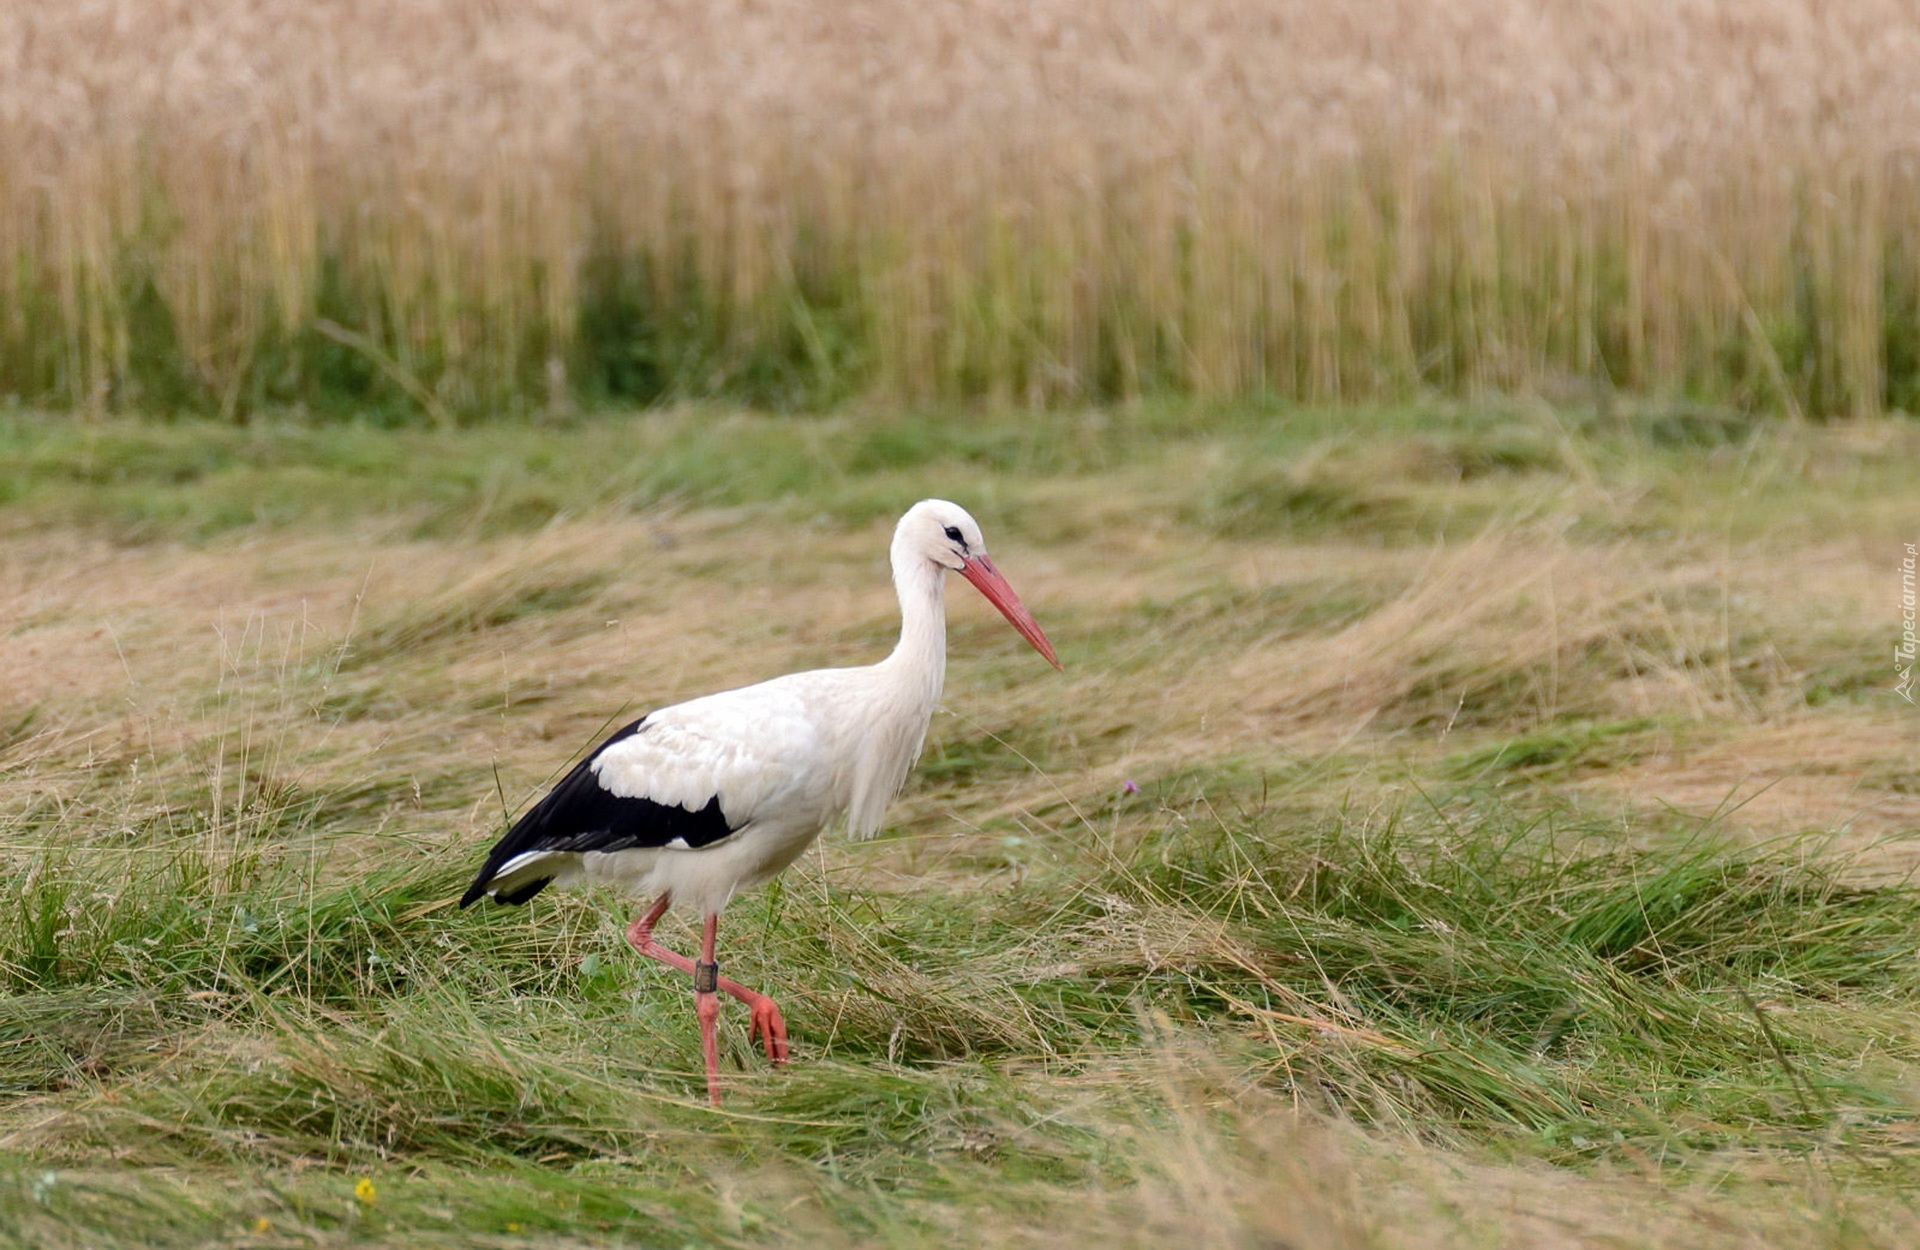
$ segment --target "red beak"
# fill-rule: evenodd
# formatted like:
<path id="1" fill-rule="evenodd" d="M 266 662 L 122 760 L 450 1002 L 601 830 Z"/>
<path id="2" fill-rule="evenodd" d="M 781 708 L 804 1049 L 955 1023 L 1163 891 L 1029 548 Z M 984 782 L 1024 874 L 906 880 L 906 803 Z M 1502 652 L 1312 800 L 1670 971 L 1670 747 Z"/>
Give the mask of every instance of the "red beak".
<path id="1" fill-rule="evenodd" d="M 966 559 L 959 571 L 993 604 L 1008 621 L 1055 669 L 1064 669 L 1039 624 L 1025 607 L 1012 587 L 989 559 L 982 555 Z"/>

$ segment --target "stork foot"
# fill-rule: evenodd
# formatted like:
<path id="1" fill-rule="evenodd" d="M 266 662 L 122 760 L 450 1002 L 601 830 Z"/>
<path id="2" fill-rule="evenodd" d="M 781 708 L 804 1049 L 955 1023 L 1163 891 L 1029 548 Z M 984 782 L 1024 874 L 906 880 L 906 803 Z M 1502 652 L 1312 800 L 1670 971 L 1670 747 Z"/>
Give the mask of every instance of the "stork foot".
<path id="1" fill-rule="evenodd" d="M 750 1008 L 750 1039 L 761 1043 L 770 1062 L 777 1067 L 786 1067 L 790 1051 L 786 1027 L 780 1010 L 770 998 L 718 973 L 716 957 L 717 915 L 705 916 L 699 960 L 691 959 L 660 945 L 653 937 L 652 929 L 669 906 L 670 896 L 663 894 L 646 913 L 634 920 L 628 929 L 628 940 L 640 954 L 693 975 L 710 1099 L 716 1107 L 721 1101 L 718 1059 L 717 1024 L 720 1008 L 716 992 L 724 992 Z"/>
<path id="2" fill-rule="evenodd" d="M 789 1054 L 787 1031 L 781 1012 L 771 998 L 742 988 L 742 993 L 736 996 L 750 1006 L 750 1039 L 762 1040 L 768 1060 L 776 1067 L 786 1067 Z"/>

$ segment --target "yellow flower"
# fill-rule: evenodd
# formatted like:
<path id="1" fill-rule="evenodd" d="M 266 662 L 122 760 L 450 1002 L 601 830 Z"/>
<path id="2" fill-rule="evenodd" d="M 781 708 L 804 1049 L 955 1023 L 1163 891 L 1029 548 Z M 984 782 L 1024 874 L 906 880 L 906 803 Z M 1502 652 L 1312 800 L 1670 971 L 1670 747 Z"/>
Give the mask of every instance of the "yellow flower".
<path id="1" fill-rule="evenodd" d="M 377 1201 L 377 1192 L 375 1184 L 370 1177 L 363 1177 L 355 1184 L 354 1193 L 357 1200 L 363 1204 L 371 1205 Z"/>
<path id="2" fill-rule="evenodd" d="M 257 1218 L 254 1222 L 253 1227 L 253 1231 L 258 1234 L 265 1234 L 270 1232 L 272 1228 L 270 1220 L 266 1217 L 262 1216 Z"/>
<path id="3" fill-rule="evenodd" d="M 518 1223 L 509 1222 L 506 1226 L 506 1231 L 511 1234 L 517 1234 L 523 1231 L 522 1226 Z"/>

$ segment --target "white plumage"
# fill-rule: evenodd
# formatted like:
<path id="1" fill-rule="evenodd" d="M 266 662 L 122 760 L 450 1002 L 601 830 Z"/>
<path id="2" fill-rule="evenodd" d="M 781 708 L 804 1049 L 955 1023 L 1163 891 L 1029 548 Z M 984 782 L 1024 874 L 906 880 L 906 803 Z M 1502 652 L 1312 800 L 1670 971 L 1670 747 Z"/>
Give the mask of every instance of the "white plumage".
<path id="1" fill-rule="evenodd" d="M 736 892 L 766 881 L 789 865 L 837 818 L 860 837 L 877 831 L 920 751 L 945 678 L 944 582 L 948 570 L 965 575 L 1051 664 L 1059 663 L 1040 628 L 987 556 L 978 525 L 961 507 L 926 499 L 902 516 L 889 551 L 902 617 L 900 641 L 885 659 L 871 666 L 805 672 L 692 700 L 652 713 L 607 740 L 525 815 L 493 849 L 461 905 L 490 894 L 499 902 L 522 903 L 548 884 L 607 880 L 659 898 L 628 934 L 638 950 L 676 966 L 695 966 L 652 941 L 652 925 L 671 903 L 687 905 L 706 918 L 703 968 L 712 969 L 717 916 Z M 717 986 L 754 1006 L 756 1031 L 765 1031 L 770 1059 L 785 1055 L 784 1026 L 769 999 L 719 977 Z M 713 995 L 696 970 L 711 1095 L 718 1102 L 717 1056 L 707 1004 Z"/>

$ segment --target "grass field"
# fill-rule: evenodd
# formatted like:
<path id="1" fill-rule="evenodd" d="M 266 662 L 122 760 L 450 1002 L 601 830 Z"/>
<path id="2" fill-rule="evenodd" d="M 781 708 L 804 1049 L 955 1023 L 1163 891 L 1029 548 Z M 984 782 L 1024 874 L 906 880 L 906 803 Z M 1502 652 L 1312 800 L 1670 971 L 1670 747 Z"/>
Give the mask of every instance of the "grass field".
<path id="1" fill-rule="evenodd" d="M 1056 415 L 775 418 L 711 407 L 460 430 L 0 417 L 0 1239 L 23 1245 L 1188 1245 L 1265 1247 L 1908 1246 L 1920 1235 L 1920 898 L 1909 885 L 1920 813 L 1915 711 L 1892 690 L 1919 434 L 1906 418 L 1782 424 L 1711 407 L 1514 403 L 1340 410 L 1136 405 Z M 892 517 L 929 492 L 970 506 L 1067 664 L 1055 675 L 968 593 L 954 594 L 948 704 L 885 834 L 867 844 L 828 839 L 773 887 L 736 902 L 722 932 L 731 974 L 777 991 L 797 1043 L 791 1070 L 767 1071 L 732 1012 L 723 1021 L 729 1103 L 707 1110 L 687 986 L 626 950 L 627 900 L 578 893 L 463 913 L 450 904 L 503 820 L 617 717 L 734 682 L 881 654 L 897 625 L 882 554 Z"/>

